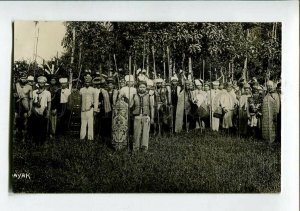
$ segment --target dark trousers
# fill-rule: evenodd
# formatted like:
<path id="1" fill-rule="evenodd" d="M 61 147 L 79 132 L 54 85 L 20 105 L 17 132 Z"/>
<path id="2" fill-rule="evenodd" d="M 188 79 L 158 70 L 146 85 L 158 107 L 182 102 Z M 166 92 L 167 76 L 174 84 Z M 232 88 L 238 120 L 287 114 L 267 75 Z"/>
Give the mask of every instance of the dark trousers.
<path id="1" fill-rule="evenodd" d="M 37 144 L 37 145 L 41 145 L 45 143 L 47 132 L 47 126 L 48 120 L 45 116 L 37 114 L 38 113 L 33 113 L 31 117 L 32 134 L 33 142 Z"/>

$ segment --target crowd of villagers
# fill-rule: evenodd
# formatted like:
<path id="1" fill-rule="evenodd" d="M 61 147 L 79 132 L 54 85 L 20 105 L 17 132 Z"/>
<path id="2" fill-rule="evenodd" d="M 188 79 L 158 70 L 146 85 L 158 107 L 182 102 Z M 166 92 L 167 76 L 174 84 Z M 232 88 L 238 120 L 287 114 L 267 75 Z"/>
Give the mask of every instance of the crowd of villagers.
<path id="1" fill-rule="evenodd" d="M 148 77 L 146 70 L 138 69 L 134 75 L 129 74 L 119 75 L 110 70 L 107 75 L 101 74 L 97 71 L 93 72 L 87 69 L 83 74 L 82 80 L 75 80 L 68 77 L 60 77 L 53 75 L 33 77 L 25 71 L 19 71 L 17 79 L 14 83 L 13 95 L 14 99 L 13 108 L 15 115 L 14 121 L 15 135 L 16 139 L 42 146 L 46 140 L 59 140 L 68 133 L 74 117 L 72 94 L 77 93 L 80 98 L 79 104 L 80 110 L 76 115 L 80 116 L 79 140 L 101 141 L 113 149 L 128 148 L 132 151 L 148 151 L 149 136 L 167 136 L 186 131 L 197 130 L 205 131 L 209 130 L 229 136 L 251 137 L 269 142 L 280 141 L 281 103 L 281 83 L 269 80 L 261 86 L 255 77 L 247 81 L 245 79 L 223 83 L 221 79 L 209 82 L 187 76 L 180 72 L 172 75 L 167 82 L 158 75 L 153 79 Z M 119 116 L 118 122 L 113 120 L 114 116 Z M 121 115 L 128 122 L 121 122 Z"/>

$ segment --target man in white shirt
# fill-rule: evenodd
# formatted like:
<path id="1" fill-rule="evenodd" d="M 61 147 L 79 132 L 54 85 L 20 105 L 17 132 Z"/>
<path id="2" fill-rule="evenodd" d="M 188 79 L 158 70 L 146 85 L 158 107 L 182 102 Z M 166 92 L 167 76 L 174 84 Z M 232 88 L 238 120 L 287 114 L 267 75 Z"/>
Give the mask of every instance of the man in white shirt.
<path id="1" fill-rule="evenodd" d="M 98 102 L 96 90 L 91 86 L 92 82 L 92 78 L 90 75 L 86 75 L 88 76 L 85 76 L 85 85 L 84 87 L 80 89 L 81 101 L 81 122 L 80 139 L 82 140 L 86 139 L 87 128 L 88 128 L 88 132 L 87 137 L 88 140 L 94 140 L 94 126 L 93 128 L 94 120 L 94 116 L 96 113 L 98 109 Z"/>
<path id="2" fill-rule="evenodd" d="M 45 89 L 45 85 L 47 81 L 46 77 L 42 76 L 41 76 L 37 78 L 38 84 L 38 89 L 33 91 L 33 95 L 32 124 L 33 129 L 32 132 L 33 140 L 36 144 L 40 145 L 44 144 L 45 140 L 46 140 L 47 128 L 48 121 L 50 113 L 51 105 L 51 96 L 50 92 Z"/>
<path id="3" fill-rule="evenodd" d="M 68 125 L 68 121 L 70 117 L 69 100 L 71 93 L 70 89 L 68 87 L 68 79 L 66 78 L 61 78 L 60 77 L 59 82 L 61 86 L 60 93 L 60 102 L 58 108 L 57 114 L 58 122 L 57 133 L 60 135 L 64 135 L 67 130 Z"/>
<path id="4" fill-rule="evenodd" d="M 223 119 L 222 126 L 223 128 L 228 130 L 233 127 L 233 118 L 234 110 L 238 105 L 238 101 L 235 94 L 232 92 L 233 86 L 231 83 L 227 83 L 226 86 L 226 92 L 224 92 L 220 98 L 220 104 L 224 113 L 225 113 Z"/>

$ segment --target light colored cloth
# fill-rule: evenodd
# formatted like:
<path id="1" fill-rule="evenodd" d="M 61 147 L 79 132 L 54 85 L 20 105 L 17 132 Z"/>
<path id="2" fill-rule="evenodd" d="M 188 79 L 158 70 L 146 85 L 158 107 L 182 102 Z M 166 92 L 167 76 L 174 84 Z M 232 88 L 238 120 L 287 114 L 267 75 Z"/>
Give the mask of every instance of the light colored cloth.
<path id="1" fill-rule="evenodd" d="M 88 127 L 88 132 L 87 139 L 89 140 L 93 140 L 94 138 L 94 133 L 93 128 L 94 120 L 93 111 L 92 109 L 88 111 L 81 112 L 81 121 L 80 138 L 81 140 L 85 139 L 87 130 Z"/>
<path id="2" fill-rule="evenodd" d="M 49 117 L 50 125 L 50 134 L 54 135 L 56 134 L 57 120 L 57 114 L 53 114 L 51 113 Z"/>
<path id="3" fill-rule="evenodd" d="M 107 113 L 111 111 L 111 105 L 109 95 L 107 91 L 105 89 L 101 88 L 99 89 L 95 88 L 95 90 L 97 98 L 97 102 L 99 103 L 99 97 L 100 93 L 102 94 L 104 103 L 104 109 L 105 113 Z M 97 111 L 100 112 L 99 108 L 97 106 Z"/>
<path id="4" fill-rule="evenodd" d="M 237 106 L 238 104 L 238 100 L 237 102 L 236 95 L 234 93 L 230 92 L 231 93 L 225 92 L 224 92 L 220 98 L 220 104 L 223 110 L 233 110 L 236 104 Z"/>
<path id="5" fill-rule="evenodd" d="M 234 110 L 236 105 L 238 105 L 238 100 L 237 102 L 236 95 L 232 92 L 224 92 L 220 98 L 220 104 L 223 110 L 227 110 L 227 111 L 224 115 L 222 124 L 223 128 L 228 128 L 233 127 L 232 119 L 233 117 L 233 110 Z"/>
<path id="6" fill-rule="evenodd" d="M 85 88 L 87 87 L 84 87 L 80 89 L 80 93 L 82 101 L 81 110 L 82 111 L 87 111 L 92 110 L 97 111 L 98 107 L 98 102 L 97 93 L 95 89 L 96 88 L 91 87 Z"/>
<path id="7" fill-rule="evenodd" d="M 184 114 L 186 114 L 186 115 L 190 112 L 191 106 L 189 96 L 189 92 L 182 90 L 179 95 L 176 109 L 176 114 L 175 127 L 175 131 L 176 133 L 181 132 L 183 128 L 183 124 Z"/>
<path id="8" fill-rule="evenodd" d="M 48 103 L 51 102 L 51 93 L 49 91 L 45 90 L 43 90 L 40 94 L 39 90 L 34 90 L 33 93 L 33 103 L 39 103 L 40 105 L 40 107 L 34 107 L 34 109 L 39 115 L 43 115 L 44 111 L 47 107 Z"/>
<path id="9" fill-rule="evenodd" d="M 148 148 L 149 140 L 150 122 L 150 117 L 148 116 L 135 116 L 134 121 L 134 137 L 133 150 L 136 151 L 144 148 L 146 151 Z"/>
<path id="10" fill-rule="evenodd" d="M 132 87 L 124 86 L 126 87 L 121 88 L 119 96 L 121 98 L 125 98 L 123 97 L 127 98 L 127 99 L 131 105 L 132 99 L 133 101 L 133 96 L 137 94 L 136 88 Z"/>
<path id="11" fill-rule="evenodd" d="M 213 131 L 219 131 L 220 119 L 218 118 L 212 117 L 212 121 L 211 128 Z"/>
<path id="12" fill-rule="evenodd" d="M 275 99 L 272 92 L 272 94 L 268 93 L 264 98 L 263 100 L 262 111 L 262 138 L 268 142 L 271 143 L 275 141 L 277 124 L 277 104 L 276 97 Z"/>
<path id="13" fill-rule="evenodd" d="M 192 91 L 192 101 L 196 103 L 199 108 L 202 104 L 203 103 L 207 105 L 207 96 L 206 92 L 205 92 L 201 90 L 196 90 Z"/>
<path id="14" fill-rule="evenodd" d="M 227 110 L 229 111 L 225 113 L 223 118 L 222 127 L 226 129 L 233 127 L 233 121 L 232 123 L 233 115 L 233 110 Z"/>
<path id="15" fill-rule="evenodd" d="M 60 103 L 68 103 L 68 97 L 69 97 L 71 93 L 70 89 L 66 88 L 65 89 L 61 89 Z"/>
<path id="16" fill-rule="evenodd" d="M 213 117 L 213 113 L 220 105 L 220 98 L 223 92 L 218 89 L 213 89 L 207 92 L 206 91 L 207 97 L 207 104 L 210 105 L 211 105 L 211 124 L 211 129 L 214 131 L 219 131 L 220 119 L 215 117 Z"/>

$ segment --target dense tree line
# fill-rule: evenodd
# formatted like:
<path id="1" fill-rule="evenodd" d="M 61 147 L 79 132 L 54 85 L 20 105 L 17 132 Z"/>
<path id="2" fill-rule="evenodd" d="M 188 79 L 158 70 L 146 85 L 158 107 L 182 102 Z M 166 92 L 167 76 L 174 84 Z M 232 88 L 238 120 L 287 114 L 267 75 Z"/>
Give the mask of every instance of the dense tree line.
<path id="1" fill-rule="evenodd" d="M 209 23 L 179 22 L 175 23 L 169 22 L 65 22 L 66 29 L 66 33 L 62 43 L 66 51 L 59 60 L 60 74 L 67 74 L 70 67 L 77 76 L 80 69 L 90 69 L 94 72 L 99 70 L 103 73 L 107 73 L 110 70 L 116 71 L 121 68 L 124 74 L 128 74 L 129 68 L 132 74 L 138 68 L 143 68 L 147 69 L 150 75 L 153 74 L 153 65 L 155 60 L 156 73 L 167 79 L 172 72 L 178 74 L 180 70 L 188 73 L 189 67 L 189 58 L 191 58 L 192 64 L 192 70 L 194 77 L 203 78 L 203 69 L 204 71 L 204 79 L 208 79 L 210 72 L 213 79 L 223 75 L 226 80 L 233 79 L 237 80 L 243 76 L 249 78 L 256 76 L 260 82 L 264 82 L 266 77 L 276 80 L 280 80 L 281 68 L 281 23 Z"/>

